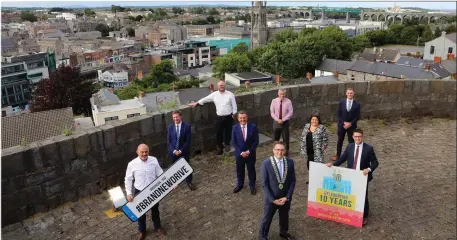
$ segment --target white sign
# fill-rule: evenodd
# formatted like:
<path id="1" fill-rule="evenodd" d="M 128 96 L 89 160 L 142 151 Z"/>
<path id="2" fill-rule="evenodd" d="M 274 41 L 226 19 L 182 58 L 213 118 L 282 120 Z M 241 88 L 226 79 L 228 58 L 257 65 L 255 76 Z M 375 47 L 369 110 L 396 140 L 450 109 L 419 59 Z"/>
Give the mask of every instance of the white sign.
<path id="1" fill-rule="evenodd" d="M 308 216 L 334 221 L 358 227 L 362 227 L 363 216 L 367 183 L 367 176 L 364 176 L 362 171 L 340 167 L 333 166 L 329 169 L 325 164 L 310 162 L 307 213 Z"/>
<path id="2" fill-rule="evenodd" d="M 178 185 L 188 176 L 194 171 L 184 158 L 180 158 L 177 162 L 175 162 L 172 166 L 149 185 L 142 191 L 134 197 L 133 201 L 125 204 L 122 208 L 122 210 L 129 219 L 134 222 L 140 217 L 150 210 L 153 206 L 159 202 L 170 192 Z"/>

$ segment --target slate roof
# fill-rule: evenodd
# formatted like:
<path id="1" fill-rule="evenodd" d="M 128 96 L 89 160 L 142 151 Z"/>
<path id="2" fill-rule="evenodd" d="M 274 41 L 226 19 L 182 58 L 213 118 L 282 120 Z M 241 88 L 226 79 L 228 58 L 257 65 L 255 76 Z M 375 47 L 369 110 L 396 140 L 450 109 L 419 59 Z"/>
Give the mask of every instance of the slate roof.
<path id="1" fill-rule="evenodd" d="M 450 76 L 451 75 L 441 64 L 437 63 L 432 63 L 431 66 L 430 70 L 437 74 L 440 78 L 445 78 Z"/>
<path id="2" fill-rule="evenodd" d="M 20 145 L 24 136 L 28 144 L 33 142 L 42 140 L 63 134 L 63 130 L 66 128 L 74 130 L 75 129 L 72 108 L 70 107 L 61 109 L 24 114 L 7 117 L 3 117 L 1 125 L 2 149 Z"/>
<path id="3" fill-rule="evenodd" d="M 329 76 L 323 76 L 312 78 L 310 81 L 311 84 L 326 84 L 337 83 L 339 82 L 337 78 L 333 75 Z"/>
<path id="4" fill-rule="evenodd" d="M 324 59 L 318 67 L 317 69 L 323 71 L 329 72 L 333 72 L 338 71 L 338 73 L 342 74 L 346 74 L 346 70 L 350 68 L 354 62 L 350 61 L 339 60 L 335 59 Z"/>
<path id="5" fill-rule="evenodd" d="M 373 48 L 365 48 L 362 54 L 360 54 L 360 58 L 364 59 L 365 60 L 372 61 L 374 56 L 376 60 L 390 61 L 394 61 L 396 57 L 399 52 L 398 50 L 390 49 L 383 49 L 377 48 L 375 52 Z"/>
<path id="6" fill-rule="evenodd" d="M 453 42 L 456 43 L 456 33 L 450 33 L 452 34 L 447 34 L 446 37 Z"/>
<path id="7" fill-rule="evenodd" d="M 401 75 L 405 75 L 405 78 L 418 79 L 436 79 L 441 78 L 437 74 L 432 71 L 428 71 L 422 68 L 417 68 L 399 65 L 386 63 L 373 62 L 362 60 L 357 60 L 349 70 L 383 76 L 401 79 Z"/>
<path id="8" fill-rule="evenodd" d="M 441 63 L 442 66 L 451 74 L 457 73 L 457 69 L 456 62 L 455 60 L 442 60 Z"/>
<path id="9" fill-rule="evenodd" d="M 409 57 L 401 56 L 397 62 L 394 64 L 408 66 L 412 67 L 416 67 L 425 68 L 426 64 L 433 64 L 433 61 L 431 60 L 426 60 L 418 58 L 413 58 Z"/>

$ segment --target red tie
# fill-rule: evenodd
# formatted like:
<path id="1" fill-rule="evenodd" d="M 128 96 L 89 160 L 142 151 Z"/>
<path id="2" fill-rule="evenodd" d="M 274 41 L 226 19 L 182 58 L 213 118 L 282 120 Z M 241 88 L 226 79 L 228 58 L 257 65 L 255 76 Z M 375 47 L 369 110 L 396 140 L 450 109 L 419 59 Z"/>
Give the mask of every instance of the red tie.
<path id="1" fill-rule="evenodd" d="M 242 126 L 242 130 L 243 140 L 246 141 L 245 132 L 244 128 L 245 130 L 245 126 Z"/>
<path id="2" fill-rule="evenodd" d="M 359 146 L 358 144 L 356 151 L 355 157 L 354 160 L 353 169 L 356 169 L 357 167 L 358 160 L 359 150 Z"/>
<path id="3" fill-rule="evenodd" d="M 282 120 L 282 99 L 280 102 L 279 116 L 279 119 Z"/>

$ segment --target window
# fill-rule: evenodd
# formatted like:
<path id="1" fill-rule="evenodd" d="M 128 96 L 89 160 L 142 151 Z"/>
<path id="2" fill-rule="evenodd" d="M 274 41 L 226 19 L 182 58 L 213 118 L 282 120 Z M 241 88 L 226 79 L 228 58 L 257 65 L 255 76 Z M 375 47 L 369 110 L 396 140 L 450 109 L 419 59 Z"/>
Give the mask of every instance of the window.
<path id="1" fill-rule="evenodd" d="M 320 71 L 320 76 L 324 76 L 324 71 Z"/>
<path id="2" fill-rule="evenodd" d="M 431 46 L 430 49 L 430 54 L 434 54 L 435 50 L 435 46 Z"/>
<path id="3" fill-rule="evenodd" d="M 43 62 L 37 62 L 33 63 L 27 64 L 28 69 L 32 69 L 42 67 L 44 66 Z"/>
<path id="4" fill-rule="evenodd" d="M 8 95 L 10 95 L 14 94 L 14 92 L 13 87 L 8 87 L 7 90 Z"/>
<path id="5" fill-rule="evenodd" d="M 449 53 L 453 53 L 453 48 L 451 47 L 448 48 L 448 53 L 451 54 Z"/>
<path id="6" fill-rule="evenodd" d="M 16 85 L 15 88 L 15 93 L 19 93 L 22 92 L 20 85 Z"/>
<path id="7" fill-rule="evenodd" d="M 10 104 L 12 105 L 16 103 L 16 100 L 14 95 L 8 97 L 9 103 Z"/>
<path id="8" fill-rule="evenodd" d="M 5 117 L 6 115 L 6 111 L 2 111 L 2 117 Z M 3 104 L 3 101 L 2 102 Z"/>
<path id="9" fill-rule="evenodd" d="M 17 101 L 20 102 L 24 101 L 24 99 L 22 95 L 23 94 L 17 94 L 16 97 Z"/>
<path id="10" fill-rule="evenodd" d="M 113 116 L 115 117 L 109 117 L 105 118 L 105 123 L 107 121 L 118 120 L 118 116 Z"/>
<path id="11" fill-rule="evenodd" d="M 139 113 L 135 113 L 133 114 L 129 114 L 128 113 L 127 118 L 130 118 L 135 116 L 139 116 L 141 114 Z"/>
<path id="12" fill-rule="evenodd" d="M 6 105 L 8 102 L 6 97 L 2 97 L 2 105 Z"/>
<path id="13" fill-rule="evenodd" d="M 6 95 L 6 89 L 4 88 L 2 88 L 1 92 L 2 96 Z"/>
<path id="14" fill-rule="evenodd" d="M 43 73 L 41 72 L 37 73 L 28 75 L 28 78 L 35 78 L 40 77 L 40 79 L 43 75 Z"/>

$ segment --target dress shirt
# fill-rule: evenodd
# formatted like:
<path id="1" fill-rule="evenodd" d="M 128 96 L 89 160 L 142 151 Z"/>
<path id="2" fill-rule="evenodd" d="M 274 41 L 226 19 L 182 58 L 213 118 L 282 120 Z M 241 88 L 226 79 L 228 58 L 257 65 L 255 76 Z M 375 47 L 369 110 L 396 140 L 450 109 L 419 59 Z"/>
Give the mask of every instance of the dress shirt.
<path id="1" fill-rule="evenodd" d="M 242 136 L 243 134 L 243 126 L 244 128 L 244 141 L 246 141 L 247 137 L 247 124 L 244 125 L 240 124 L 241 132 L 242 130 Z M 249 154 L 250 154 L 250 151 L 249 150 L 245 151 Z M 244 153 L 243 152 L 239 154 L 241 155 L 240 156 Z"/>
<path id="2" fill-rule="evenodd" d="M 351 99 L 347 99 L 347 104 L 346 108 L 347 106 L 347 111 L 350 111 L 352 107 L 354 99 L 350 100 Z"/>
<path id="3" fill-rule="evenodd" d="M 357 146 L 359 146 L 359 152 L 357 160 L 357 165 L 355 170 L 361 170 L 360 167 L 361 158 L 363 146 L 363 141 L 360 145 L 354 144 L 355 145 L 354 152 L 354 160 L 355 162 L 355 157 L 357 149 Z"/>
<path id="4" fill-rule="evenodd" d="M 182 120 L 179 124 L 176 124 L 174 123 L 175 132 L 177 130 L 177 126 L 179 126 L 179 131 L 181 131 L 182 124 Z M 173 153 L 174 154 L 177 150 L 174 150 Z M 179 139 L 176 140 L 179 141 Z"/>
<path id="5" fill-rule="evenodd" d="M 282 122 L 287 121 L 292 117 L 293 113 L 293 108 L 292 103 L 288 98 L 284 98 L 282 101 Z M 279 119 L 279 113 L 281 101 L 278 96 L 278 98 L 273 99 L 270 106 L 270 111 L 271 117 L 276 121 L 280 120 Z"/>
<path id="6" fill-rule="evenodd" d="M 237 106 L 234 95 L 232 92 L 225 90 L 224 92 L 216 91 L 210 94 L 206 97 L 199 100 L 198 102 L 201 106 L 202 104 L 210 102 L 214 102 L 216 109 L 216 114 L 219 116 L 225 116 L 238 113 L 237 112 Z"/>
<path id="7" fill-rule="evenodd" d="M 163 173 L 163 171 L 159 164 L 157 159 L 149 155 L 148 158 L 145 162 L 138 157 L 129 162 L 126 173 L 125 182 L 125 188 L 127 195 L 132 195 L 132 181 L 135 180 L 133 186 L 137 189 L 141 191 L 154 181 L 155 179 Z"/>
<path id="8" fill-rule="evenodd" d="M 277 159 L 275 156 L 274 158 L 275 160 L 278 168 L 281 180 L 282 180 L 284 172 L 284 158 L 280 159 Z"/>

